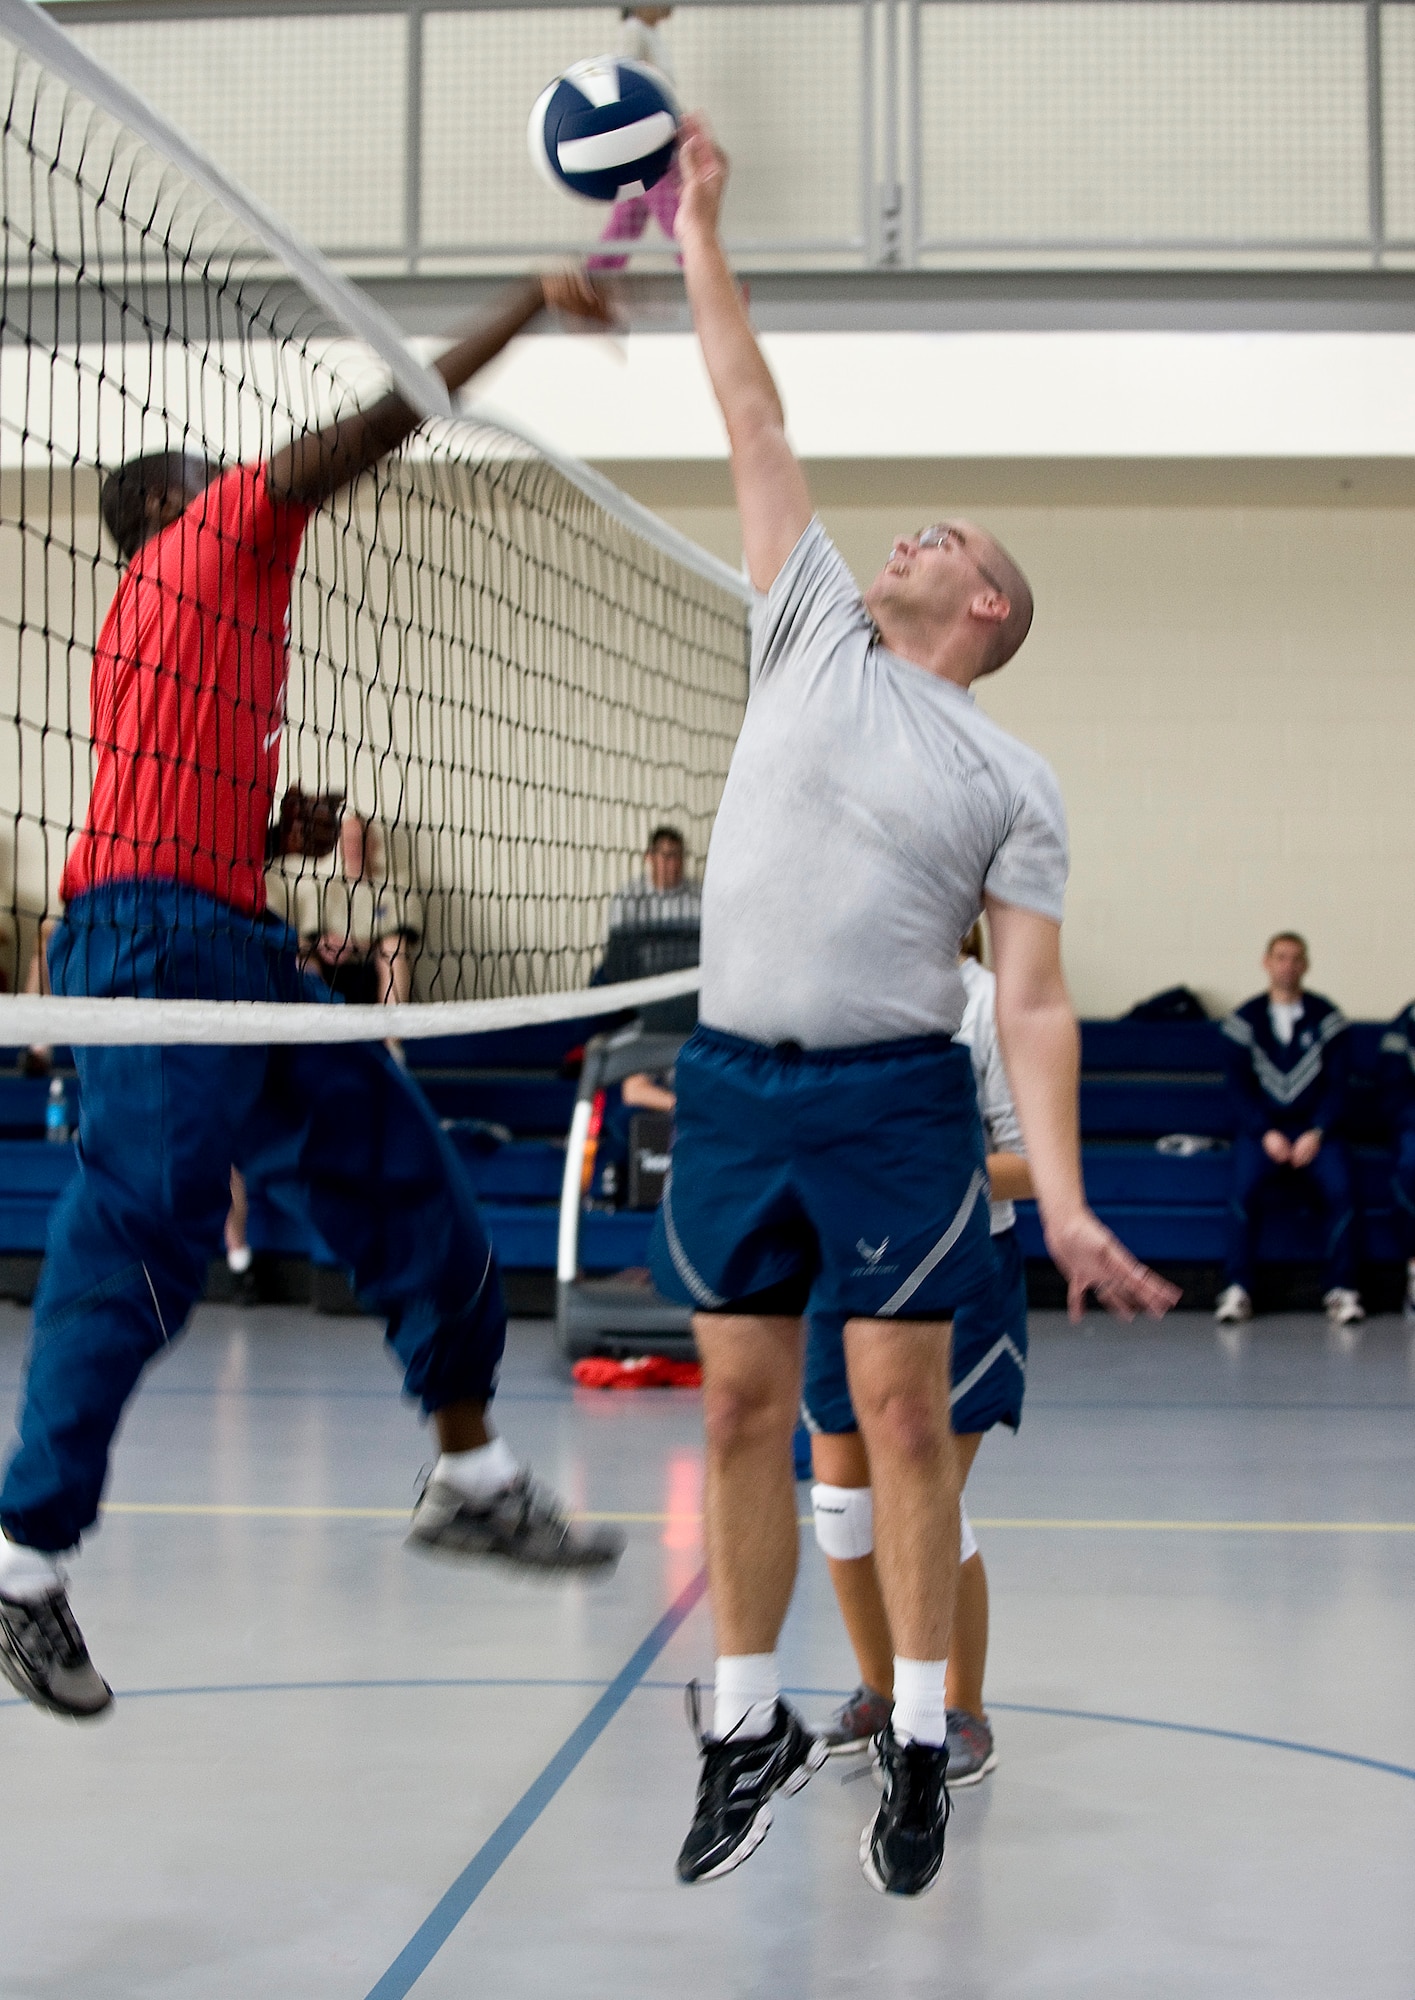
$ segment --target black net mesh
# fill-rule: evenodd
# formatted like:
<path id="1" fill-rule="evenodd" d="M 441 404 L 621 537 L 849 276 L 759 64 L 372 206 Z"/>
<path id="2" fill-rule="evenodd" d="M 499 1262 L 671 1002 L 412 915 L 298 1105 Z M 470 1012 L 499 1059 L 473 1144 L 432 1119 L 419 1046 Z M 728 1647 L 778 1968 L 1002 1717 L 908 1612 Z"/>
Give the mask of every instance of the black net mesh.
<path id="1" fill-rule="evenodd" d="M 155 990 L 118 970 L 100 929 L 131 931 L 164 896 L 192 937 L 191 966 L 164 991 L 218 999 L 259 998 L 237 934 L 212 924 L 212 902 L 289 921 L 322 974 L 350 997 L 457 1000 L 580 989 L 599 965 L 611 895 L 636 873 L 649 831 L 665 821 L 683 831 L 691 873 L 705 846 L 745 697 L 746 611 L 730 578 L 646 535 L 515 436 L 461 419 L 428 421 L 399 452 L 302 521 L 269 503 L 262 469 L 287 441 L 385 392 L 383 359 L 314 304 L 299 277 L 151 144 L 22 51 L 0 41 L 3 207 L 0 344 L 0 967 L 12 992 L 41 980 L 36 944 L 47 921 L 83 916 L 110 992 Z M 179 522 L 151 533 L 177 488 L 194 495 Z M 112 530 L 149 536 L 134 562 L 122 559 Z M 281 656 L 288 587 L 288 683 Z"/>

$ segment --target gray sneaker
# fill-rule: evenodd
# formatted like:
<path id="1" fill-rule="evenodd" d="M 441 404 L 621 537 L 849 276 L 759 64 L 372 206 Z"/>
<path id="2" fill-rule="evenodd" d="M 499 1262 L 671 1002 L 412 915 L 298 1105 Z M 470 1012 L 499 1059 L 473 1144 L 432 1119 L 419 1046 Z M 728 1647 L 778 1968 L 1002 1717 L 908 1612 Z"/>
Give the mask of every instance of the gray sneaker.
<path id="1" fill-rule="evenodd" d="M 818 1733 L 818 1740 L 825 1745 L 827 1757 L 863 1754 L 888 1724 L 892 1713 L 893 1702 L 863 1682 L 833 1716 L 827 1726 Z"/>
<path id="2" fill-rule="evenodd" d="M 62 1587 L 30 1603 L 0 1596 L 0 1670 L 15 1689 L 35 1705 L 61 1717 L 81 1720 L 99 1715 L 112 1704 L 112 1691 L 94 1668 Z"/>
<path id="3" fill-rule="evenodd" d="M 408 1538 L 408 1546 L 459 1557 L 480 1556 L 498 1557 L 525 1568 L 550 1571 L 612 1569 L 626 1545 L 622 1532 L 609 1525 L 580 1526 L 571 1521 L 558 1497 L 522 1471 L 509 1487 L 485 1504 L 472 1503 L 447 1482 L 430 1477 L 417 1502 Z"/>
<path id="4" fill-rule="evenodd" d="M 998 1760 L 990 1724 L 986 1717 L 978 1717 L 961 1709 L 948 1709 L 947 1714 L 947 1786 L 952 1789 L 974 1785 L 995 1768 Z"/>

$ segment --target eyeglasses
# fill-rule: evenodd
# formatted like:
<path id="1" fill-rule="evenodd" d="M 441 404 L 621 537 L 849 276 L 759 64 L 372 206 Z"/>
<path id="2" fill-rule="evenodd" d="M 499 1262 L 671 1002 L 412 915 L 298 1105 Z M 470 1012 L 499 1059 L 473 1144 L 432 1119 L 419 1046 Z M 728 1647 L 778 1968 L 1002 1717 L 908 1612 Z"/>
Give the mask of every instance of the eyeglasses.
<path id="1" fill-rule="evenodd" d="M 920 549 L 936 548 L 942 550 L 957 548 L 990 586 L 1002 596 L 1009 595 L 1002 583 L 972 554 L 961 531 L 952 525 L 940 523 L 923 528 L 913 539 Z"/>

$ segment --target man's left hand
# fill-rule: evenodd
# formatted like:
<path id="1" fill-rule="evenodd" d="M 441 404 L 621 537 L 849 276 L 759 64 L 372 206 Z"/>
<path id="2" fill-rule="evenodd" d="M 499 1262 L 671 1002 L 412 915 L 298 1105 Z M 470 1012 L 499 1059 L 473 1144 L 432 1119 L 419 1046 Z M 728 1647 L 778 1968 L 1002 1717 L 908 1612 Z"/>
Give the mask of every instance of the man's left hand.
<path id="1" fill-rule="evenodd" d="M 1323 1136 L 1319 1129 L 1313 1128 L 1300 1135 L 1292 1144 L 1290 1156 L 1290 1163 L 1293 1168 L 1302 1169 L 1311 1165 L 1320 1150 Z"/>
<path id="2" fill-rule="evenodd" d="M 1080 1210 L 1074 1218 L 1054 1226 L 1044 1224 L 1047 1249 L 1067 1283 L 1069 1317 L 1074 1324 L 1083 1317 L 1087 1293 L 1092 1291 L 1102 1307 L 1128 1322 L 1141 1312 L 1157 1319 L 1179 1303 L 1181 1291 L 1131 1255 L 1089 1208 Z"/>

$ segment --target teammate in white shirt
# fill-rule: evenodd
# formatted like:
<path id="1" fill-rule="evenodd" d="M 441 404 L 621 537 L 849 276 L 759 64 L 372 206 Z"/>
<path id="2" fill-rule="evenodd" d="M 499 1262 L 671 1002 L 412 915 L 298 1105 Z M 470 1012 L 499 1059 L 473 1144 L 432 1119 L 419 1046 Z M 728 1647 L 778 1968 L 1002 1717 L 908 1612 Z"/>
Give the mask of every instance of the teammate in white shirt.
<path id="1" fill-rule="evenodd" d="M 985 1296 L 958 1309 L 952 1338 L 950 1416 L 959 1455 L 960 1484 L 965 1484 L 985 1432 L 1000 1423 L 1018 1429 L 1023 1401 L 1027 1347 L 1026 1271 L 1017 1235 L 1014 1199 L 1031 1195 L 1030 1177 L 996 1033 L 994 976 L 982 964 L 982 925 L 965 939 L 959 966 L 969 998 L 957 1040 L 969 1047 L 987 1151 L 995 1276 Z M 832 1756 L 863 1752 L 889 1723 L 892 1709 L 893 1642 L 874 1564 L 869 1462 L 850 1398 L 840 1317 L 816 1314 L 810 1318 L 801 1413 L 812 1434 L 814 1524 L 859 1667 L 860 1683 L 821 1734 Z M 977 1783 L 996 1766 L 996 1751 L 982 1695 L 988 1643 L 988 1586 L 983 1560 L 966 1508 L 960 1499 L 960 1570 L 947 1676 L 947 1784 L 951 1790 Z"/>

